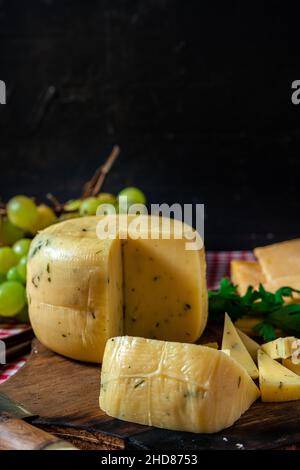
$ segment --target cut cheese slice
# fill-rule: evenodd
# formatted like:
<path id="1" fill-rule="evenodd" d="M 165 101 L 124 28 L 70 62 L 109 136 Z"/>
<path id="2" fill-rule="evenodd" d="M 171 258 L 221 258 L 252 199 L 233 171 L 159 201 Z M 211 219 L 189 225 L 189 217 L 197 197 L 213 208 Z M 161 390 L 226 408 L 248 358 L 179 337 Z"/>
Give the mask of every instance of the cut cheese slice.
<path id="1" fill-rule="evenodd" d="M 161 227 L 164 218 L 142 216 L 144 222 L 160 220 L 156 231 L 157 239 L 135 239 L 137 228 L 133 228 L 128 238 L 124 240 L 123 224 L 117 225 L 116 237 L 99 239 L 96 232 L 97 224 L 105 219 L 101 217 L 87 217 L 69 220 L 49 227 L 36 236 L 31 245 L 27 275 L 27 288 L 29 304 L 29 315 L 34 332 L 41 342 L 54 351 L 75 359 L 94 362 L 101 362 L 107 339 L 125 332 L 141 336 L 161 338 L 175 341 L 194 342 L 201 334 L 207 322 L 207 298 L 204 247 L 194 250 L 186 250 L 186 242 L 185 238 L 177 239 L 174 234 L 181 222 L 171 221 L 168 229 Z M 123 221 L 127 221 L 127 231 L 131 229 L 130 223 L 138 218 L 123 216 Z"/>
<path id="2" fill-rule="evenodd" d="M 259 287 L 259 284 L 263 284 L 265 282 L 265 278 L 263 274 L 260 266 L 258 262 L 253 261 L 235 260 L 231 260 L 231 279 L 234 285 L 237 285 L 237 290 L 240 295 L 244 295 L 246 292 L 249 286 L 251 286 L 256 289 Z"/>
<path id="3" fill-rule="evenodd" d="M 230 349 L 230 355 L 245 368 L 250 376 L 254 379 L 258 377 L 258 370 L 251 356 L 247 350 L 244 344 L 232 322 L 228 314 L 225 314 L 225 318 L 223 334 L 222 345 L 222 350 Z"/>
<path id="4" fill-rule="evenodd" d="M 162 226 L 152 228 L 152 239 L 147 238 L 149 231 L 149 227 L 143 227 L 142 221 L 138 227 L 131 230 L 131 237 L 123 242 L 124 282 L 124 325 L 125 333 L 131 336 L 137 336 L 174 341 L 195 342 L 201 335 L 206 325 L 207 317 L 206 267 L 204 249 L 195 251 L 186 249 L 186 240 L 182 238 L 177 238 L 173 235 L 177 229 L 178 224 L 182 226 L 181 222 L 171 221 L 170 232 L 172 236 L 168 239 L 162 239 L 161 234 Z M 141 239 L 135 239 L 138 230 L 141 235 Z"/>
<path id="5" fill-rule="evenodd" d="M 254 362 L 257 362 L 257 352 L 260 347 L 260 345 L 255 341 L 243 332 L 237 328 L 236 329 L 236 330 L 242 341 L 247 350 L 252 358 Z"/>
<path id="6" fill-rule="evenodd" d="M 259 391 L 243 367 L 224 353 L 204 346 L 129 337 L 117 337 L 109 340 L 106 346 L 102 368 L 100 396 L 100 406 L 108 415 L 121 419 L 141 424 L 176 430 L 207 433 L 216 432 L 232 425 L 249 407 L 259 397 Z"/>
<path id="7" fill-rule="evenodd" d="M 282 365 L 288 369 L 294 372 L 295 374 L 300 375 L 300 363 L 299 358 L 296 358 L 297 363 L 296 361 L 295 363 L 295 359 L 291 357 L 292 358 L 287 358 L 282 360 Z"/>
<path id="8" fill-rule="evenodd" d="M 287 276 L 298 276 L 300 281 L 300 239 L 291 240 L 282 242 L 263 247 L 256 248 L 254 252 L 259 262 L 264 275 L 267 281 L 272 281 Z"/>
<path id="9" fill-rule="evenodd" d="M 267 402 L 275 402 L 290 401 L 300 399 L 300 376 L 299 376 L 276 361 L 267 355 L 261 348 L 258 352 L 259 380 L 260 389 L 261 391 L 262 401 Z"/>
<path id="10" fill-rule="evenodd" d="M 261 349 L 266 353 L 273 359 L 284 359 L 288 358 L 292 356 L 293 352 L 296 352 L 300 345 L 300 341 L 293 337 L 281 337 L 269 342 L 262 345 Z M 299 345 L 298 342 L 299 341 Z"/>

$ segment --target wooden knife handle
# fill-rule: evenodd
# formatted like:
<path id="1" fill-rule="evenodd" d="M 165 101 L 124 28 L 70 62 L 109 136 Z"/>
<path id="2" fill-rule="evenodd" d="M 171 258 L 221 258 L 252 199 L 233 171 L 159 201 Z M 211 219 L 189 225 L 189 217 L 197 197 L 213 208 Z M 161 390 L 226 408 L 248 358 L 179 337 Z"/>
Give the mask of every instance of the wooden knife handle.
<path id="1" fill-rule="evenodd" d="M 7 413 L 0 413 L 0 450 L 77 450 L 73 445 L 54 436 L 20 419 L 14 417 Z"/>

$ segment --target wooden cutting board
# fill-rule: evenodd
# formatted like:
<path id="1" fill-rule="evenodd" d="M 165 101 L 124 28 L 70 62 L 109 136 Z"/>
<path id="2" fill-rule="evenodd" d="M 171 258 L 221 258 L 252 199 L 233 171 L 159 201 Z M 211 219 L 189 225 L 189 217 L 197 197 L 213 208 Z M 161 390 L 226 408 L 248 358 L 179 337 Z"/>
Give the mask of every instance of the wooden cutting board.
<path id="1" fill-rule="evenodd" d="M 100 383 L 100 366 L 85 364 L 67 359 L 48 350 L 34 339 L 31 356 L 24 367 L 12 378 L 0 386 L 0 391 L 7 393 L 10 397 L 20 402 L 38 417 L 34 419 L 33 424 L 70 440 L 81 449 L 131 449 L 188 451 L 210 449 L 263 449 L 295 447 L 300 440 L 300 401 L 268 404 L 257 402 L 242 416 L 234 426 L 217 434 L 208 435 L 169 431 L 134 424 L 111 418 L 99 409 L 98 402 Z"/>

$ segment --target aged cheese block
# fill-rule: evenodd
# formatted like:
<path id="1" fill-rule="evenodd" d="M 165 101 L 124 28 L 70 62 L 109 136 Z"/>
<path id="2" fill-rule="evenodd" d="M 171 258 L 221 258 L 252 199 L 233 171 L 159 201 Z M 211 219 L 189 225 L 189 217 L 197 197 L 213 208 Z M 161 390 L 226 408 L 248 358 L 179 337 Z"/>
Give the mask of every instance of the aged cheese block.
<path id="1" fill-rule="evenodd" d="M 117 236 L 111 239 L 99 239 L 96 233 L 97 224 L 103 217 L 84 217 L 53 225 L 36 236 L 32 243 L 28 263 L 27 286 L 30 319 L 36 335 L 44 345 L 57 352 L 72 358 L 86 361 L 101 362 L 105 344 L 108 338 L 124 332 L 141 336 L 161 338 L 177 341 L 194 342 L 201 334 L 207 322 L 207 296 L 205 270 L 204 248 L 193 251 L 185 250 L 186 240 L 173 237 L 174 223 L 170 225 L 170 239 L 135 239 L 137 228 L 133 230 L 128 240 L 121 238 L 121 229 L 118 225 Z M 128 222 L 132 221 L 134 217 L 129 217 Z M 158 236 L 162 233 L 159 227 Z"/>
<path id="2" fill-rule="evenodd" d="M 287 276 L 298 276 L 300 282 L 300 239 L 296 239 L 270 245 L 268 246 L 256 248 L 254 253 L 260 264 L 263 273 L 267 281 L 272 281 Z"/>
<path id="3" fill-rule="evenodd" d="M 233 284 L 237 285 L 237 290 L 240 295 L 244 295 L 250 285 L 255 289 L 257 289 L 261 283 L 267 291 L 274 293 L 280 288 L 288 286 L 298 290 L 300 290 L 300 275 L 288 275 L 272 279 L 267 279 L 263 273 L 259 262 L 253 261 L 233 260 L 231 263 L 231 279 Z M 285 299 L 287 303 L 294 302 L 298 302 L 300 298 L 300 294 L 294 293 L 293 294 L 292 298 L 288 297 Z"/>
<path id="4" fill-rule="evenodd" d="M 256 289 L 260 283 L 264 285 L 265 279 L 260 266 L 258 262 L 253 261 L 235 260 L 231 260 L 231 279 L 234 285 L 237 285 L 237 290 L 240 295 L 244 295 L 246 292 L 249 286 L 251 286 Z"/>
<path id="5" fill-rule="evenodd" d="M 120 419 L 142 424 L 175 430 L 208 433 L 216 432 L 233 424 L 250 406 L 260 395 L 258 389 L 243 367 L 224 353 L 204 346 L 154 340 L 125 336 L 110 339 L 107 343 L 102 367 L 100 397 L 100 407 L 109 415 Z"/>
<path id="6" fill-rule="evenodd" d="M 261 349 L 258 352 L 259 380 L 259 384 L 261 393 L 262 401 L 267 402 L 278 402 L 295 400 L 300 399 L 300 377 L 295 373 L 285 367 L 269 356 Z"/>
<path id="7" fill-rule="evenodd" d="M 293 352 L 295 352 L 299 349 L 300 341 L 293 337 L 281 337 L 269 342 L 261 345 L 261 349 L 266 353 L 273 359 L 284 359 L 288 358 L 292 356 Z M 298 346 L 298 341 L 299 341 L 299 345 Z"/>
<path id="8" fill-rule="evenodd" d="M 225 314 L 225 318 L 223 334 L 222 343 L 222 350 L 230 350 L 230 356 L 233 358 L 243 366 L 250 376 L 254 379 L 258 378 L 258 370 L 254 362 L 243 341 L 239 335 L 228 314 Z"/>

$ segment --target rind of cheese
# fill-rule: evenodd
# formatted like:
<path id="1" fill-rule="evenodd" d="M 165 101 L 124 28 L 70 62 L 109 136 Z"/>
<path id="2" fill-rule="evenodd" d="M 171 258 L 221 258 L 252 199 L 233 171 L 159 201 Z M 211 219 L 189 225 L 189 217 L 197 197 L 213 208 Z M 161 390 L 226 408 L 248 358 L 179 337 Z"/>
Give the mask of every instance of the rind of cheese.
<path id="1" fill-rule="evenodd" d="M 257 352 L 260 347 L 260 345 L 255 341 L 243 332 L 237 328 L 236 329 L 236 330 L 241 339 L 243 343 L 253 360 L 253 361 L 257 363 Z"/>
<path id="2" fill-rule="evenodd" d="M 55 225 L 40 233 L 32 242 L 31 255 L 28 265 L 27 278 L 27 289 L 30 321 L 36 336 L 44 345 L 60 354 L 83 361 L 100 362 L 103 355 L 105 344 L 108 338 L 117 334 L 122 334 L 123 328 L 122 262 L 119 240 L 99 240 L 94 236 L 95 228 L 86 219 L 82 217 L 79 230 L 73 230 L 74 225 L 70 221 Z"/>
<path id="3" fill-rule="evenodd" d="M 282 365 L 288 369 L 294 372 L 295 374 L 300 375 L 300 363 L 298 363 L 299 358 L 297 359 L 297 363 L 293 362 L 294 361 L 293 358 L 290 357 L 282 360 Z"/>
<path id="4" fill-rule="evenodd" d="M 259 380 L 262 401 L 267 402 L 277 402 L 297 400 L 300 399 L 300 376 L 299 376 L 276 361 L 266 354 L 261 348 L 258 352 Z"/>
<path id="5" fill-rule="evenodd" d="M 250 406 L 260 394 L 258 389 L 243 367 L 224 353 L 205 346 L 128 337 L 117 337 L 109 340 L 106 346 L 102 368 L 100 396 L 100 406 L 108 415 L 121 419 L 141 424 L 174 430 L 208 433 L 216 432 L 232 425 Z"/>
<path id="6" fill-rule="evenodd" d="M 293 337 L 281 337 L 269 342 L 261 345 L 261 349 L 266 353 L 273 359 L 285 359 L 291 357 L 292 355 L 299 347 L 297 338 Z"/>
<path id="7" fill-rule="evenodd" d="M 139 336 L 154 337 L 176 341 L 193 342 L 200 336 L 205 327 L 207 319 L 207 297 L 204 248 L 190 251 L 185 249 L 186 239 L 176 239 L 174 235 L 180 221 L 171 221 L 169 229 L 157 228 L 157 234 L 170 235 L 168 239 L 120 239 L 124 227 L 117 227 L 116 239 L 99 239 L 96 232 L 97 223 L 104 217 L 84 217 L 66 221 L 49 227 L 36 236 L 32 243 L 29 256 L 27 276 L 27 288 L 29 303 L 29 315 L 35 334 L 42 343 L 54 351 L 74 359 L 93 362 L 101 362 L 107 339 L 125 332 Z M 136 220 L 133 216 L 122 216 L 122 222 Z M 160 224 L 166 219 L 156 217 Z M 143 216 L 142 220 L 147 221 L 147 217 Z M 133 230 L 133 237 L 137 233 Z"/>
<path id="8" fill-rule="evenodd" d="M 255 380 L 258 376 L 258 370 L 252 358 L 242 340 L 239 335 L 228 314 L 225 314 L 225 318 L 223 334 L 222 343 L 222 350 L 230 349 L 230 356 L 233 358 L 244 367 L 250 376 Z"/>
<path id="9" fill-rule="evenodd" d="M 267 281 L 271 281 L 288 276 L 298 276 L 300 281 L 300 238 L 270 245 L 263 247 L 259 247 L 254 250 L 254 253 L 260 264 L 263 273 Z"/>
<path id="10" fill-rule="evenodd" d="M 260 283 L 262 284 L 265 282 L 265 278 L 263 274 L 260 266 L 258 262 L 254 261 L 236 260 L 231 260 L 231 279 L 234 285 L 237 285 L 237 290 L 240 295 L 244 295 L 247 291 L 248 287 L 251 286 L 256 289 L 258 288 Z"/>

